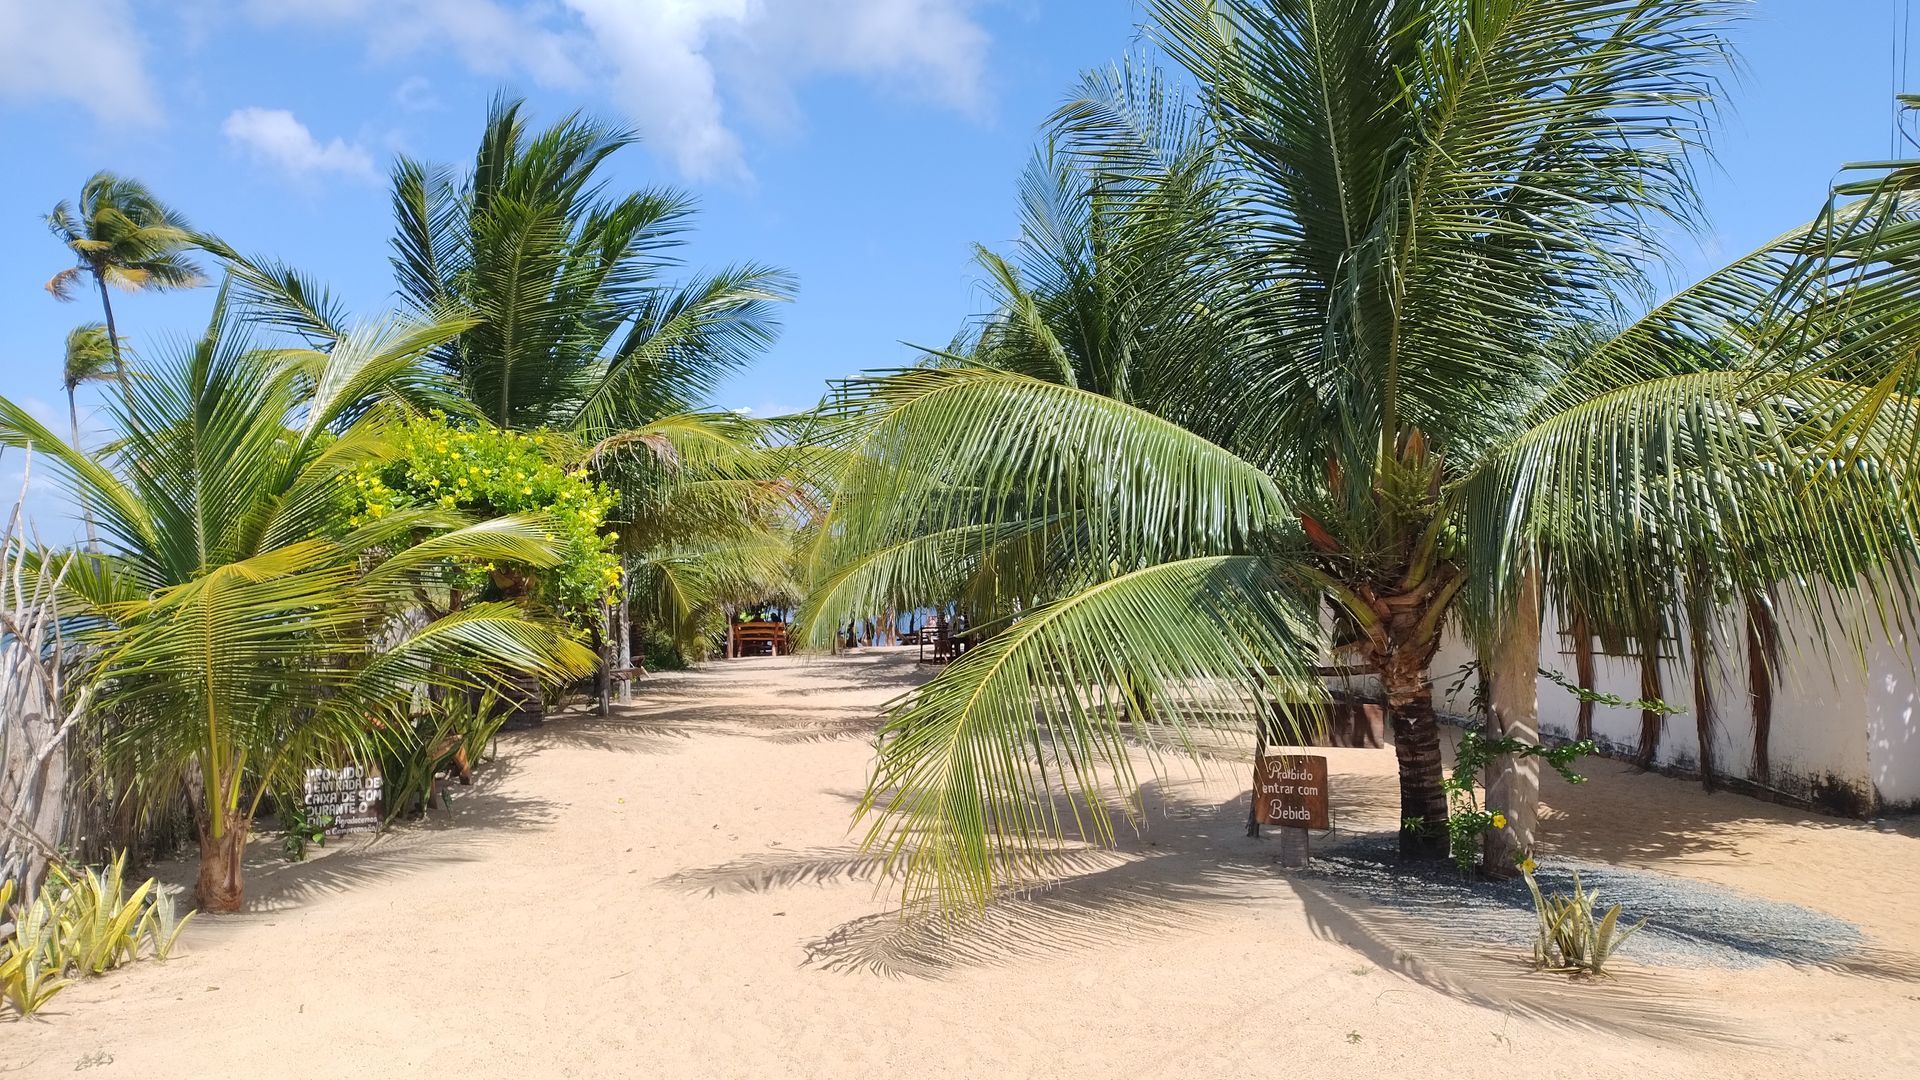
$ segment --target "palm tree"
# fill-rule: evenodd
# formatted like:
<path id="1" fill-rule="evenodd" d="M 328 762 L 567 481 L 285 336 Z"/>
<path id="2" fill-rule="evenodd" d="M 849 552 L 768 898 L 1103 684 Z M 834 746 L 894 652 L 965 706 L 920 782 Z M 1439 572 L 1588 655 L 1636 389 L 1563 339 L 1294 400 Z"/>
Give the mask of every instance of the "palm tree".
<path id="1" fill-rule="evenodd" d="M 727 605 L 797 599 L 801 591 L 793 577 L 798 524 L 810 503 L 804 488 L 795 481 L 798 447 L 786 440 L 779 424 L 730 414 L 674 416 L 601 442 L 586 455 L 622 496 L 614 512 L 625 569 L 623 617 L 637 615 L 686 656 L 699 656 L 709 627 Z M 614 642 L 631 642 L 631 628 L 617 628 Z"/>
<path id="2" fill-rule="evenodd" d="M 1034 867 L 1046 837 L 1111 838 L 1110 786 L 1130 790 L 1134 742 L 1180 747 L 1196 725 L 1245 730 L 1254 711 L 1320 695 L 1313 665 L 1331 650 L 1374 674 L 1391 713 L 1401 771 L 1402 853 L 1411 858 L 1445 854 L 1447 816 L 1429 667 L 1450 618 L 1480 644 L 1493 684 L 1493 733 L 1527 741 L 1541 605 L 1600 595 L 1672 615 L 1713 592 L 1776 583 L 1810 601 L 1913 547 L 1885 490 L 1857 475 L 1827 485 L 1834 451 L 1805 413 L 1810 385 L 1849 402 L 1836 355 L 1873 370 L 1903 354 L 1893 333 L 1868 343 L 1838 315 L 1852 295 L 1823 218 L 1627 321 L 1648 269 L 1661 264 L 1650 223 L 1694 218 L 1690 163 L 1727 49 L 1718 29 L 1734 5 L 1710 0 L 1655 0 L 1629 5 L 1358 0 L 1159 0 L 1150 33 L 1201 87 L 1182 126 L 1213 146 L 1200 272 L 1167 310 L 1203 310 L 1228 328 L 1157 357 L 1119 400 L 1058 378 L 955 363 L 849 381 L 822 414 L 841 466 L 808 614 L 818 627 L 881 597 L 897 607 L 951 600 L 956 567 L 1026 567 L 983 644 L 892 709 L 867 802 L 872 842 L 903 860 L 910 882 L 977 901 Z M 1081 179 L 1152 237 L 1184 170 L 1157 81 L 1124 73 L 1097 79 L 1056 117 L 1056 139 Z M 1125 289 L 1078 298 L 1048 285 L 1071 317 L 1047 320 L 1054 339 L 1125 302 Z M 983 339 L 1030 333 L 1025 301 L 1013 296 Z M 1505 764 L 1505 797 L 1527 801 L 1525 770 Z"/>
<path id="3" fill-rule="evenodd" d="M 85 323 L 70 331 L 66 341 L 62 381 L 69 404 L 71 445 L 77 450 L 81 448 L 81 434 L 78 418 L 76 393 L 79 386 L 87 383 L 102 381 L 114 375 L 119 367 L 110 336 L 103 323 Z M 83 499 L 81 506 L 90 548 L 98 550 L 98 537 L 91 511 Z"/>
<path id="4" fill-rule="evenodd" d="M 130 797 L 164 798 L 187 787 L 200 839 L 199 904 L 210 911 L 234 911 L 244 903 L 242 856 L 254 813 L 269 791 L 297 791 L 304 768 L 342 755 L 366 758 L 375 734 L 368 719 L 410 701 L 421 687 L 485 687 L 512 669 L 573 678 L 591 669 L 592 657 L 564 628 L 507 603 L 478 604 L 421 625 L 399 616 L 458 559 L 503 559 L 542 567 L 556 558 L 551 529 L 536 520 L 463 521 L 440 512 L 402 512 L 358 528 L 344 528 L 338 512 L 357 466 L 386 452 L 399 401 L 427 354 L 464 330 L 464 322 L 385 326 L 344 336 L 330 352 L 253 349 L 231 325 L 223 299 L 205 336 L 119 388 L 116 438 L 103 456 L 65 445 L 19 405 L 0 398 L 0 444 L 39 448 L 75 495 L 95 507 L 107 542 L 101 558 L 68 564 L 62 583 L 77 631 L 88 640 L 87 671 L 114 721 L 104 735 L 109 761 L 138 781 Z M 417 530 L 433 538 L 409 545 Z"/>
<path id="5" fill-rule="evenodd" d="M 460 397 L 441 406 L 513 430 L 554 429 L 577 441 L 586 460 L 628 498 L 621 539 L 635 595 L 669 598 L 663 567 L 680 566 L 683 587 L 765 570 L 769 539 L 740 519 L 698 542 L 679 534 L 671 547 L 650 547 L 646 538 L 685 532 L 651 514 L 689 512 L 688 500 L 712 499 L 716 492 L 776 494 L 778 485 L 753 486 L 736 471 L 756 451 L 757 428 L 729 416 L 694 416 L 723 378 L 751 360 L 778 335 L 775 307 L 792 294 L 790 275 L 767 266 L 743 264 L 677 284 L 662 279 L 694 215 L 690 198 L 669 188 L 608 196 L 603 168 L 634 136 L 575 114 L 541 131 L 528 130 L 521 101 L 502 97 L 492 102 L 471 173 L 457 178 L 452 170 L 402 158 L 393 169 L 393 263 L 401 295 L 419 317 L 465 316 L 471 327 L 433 352 Z M 213 237 L 203 245 L 228 262 L 252 316 L 302 335 L 321 349 L 339 336 L 343 314 L 325 287 L 280 263 L 244 257 Z M 710 608 L 718 595 L 687 591 L 655 612 L 684 632 L 695 608 Z M 731 444 L 724 466 L 709 450 Z M 697 552 L 700 575 L 685 562 Z M 710 561 L 733 567 L 721 574 Z"/>
<path id="6" fill-rule="evenodd" d="M 183 217 L 162 204 L 141 182 L 101 171 L 84 183 L 77 207 L 62 200 L 46 218 L 48 229 L 72 251 L 76 264 L 52 276 L 46 287 L 59 301 L 73 300 L 82 277 L 90 277 L 99 292 L 115 373 L 124 381 L 126 373 L 110 299 L 109 286 L 127 291 L 161 290 L 192 287 L 204 283 L 201 272 L 182 252 L 194 245 L 194 236 Z"/>
<path id="7" fill-rule="evenodd" d="M 633 135 L 574 114 L 538 133 L 527 130 L 522 102 L 501 97 L 492 103 L 471 174 L 456 183 L 449 170 L 402 158 L 393 171 L 394 265 L 403 298 L 422 316 L 451 310 L 472 313 L 477 323 L 437 354 L 484 417 L 501 427 L 552 427 L 598 438 L 696 407 L 729 374 L 770 344 L 777 330 L 772 308 L 792 291 L 788 274 L 748 263 L 675 286 L 660 279 L 694 214 L 689 197 L 667 188 L 607 197 L 602 169 Z"/>

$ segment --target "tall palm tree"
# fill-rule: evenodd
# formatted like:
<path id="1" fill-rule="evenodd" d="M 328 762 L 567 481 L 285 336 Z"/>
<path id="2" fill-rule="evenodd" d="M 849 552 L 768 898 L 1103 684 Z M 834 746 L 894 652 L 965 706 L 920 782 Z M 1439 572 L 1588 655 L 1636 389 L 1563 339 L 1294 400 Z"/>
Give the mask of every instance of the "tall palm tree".
<path id="1" fill-rule="evenodd" d="M 1869 368 L 1902 354 L 1896 333 L 1867 344 L 1842 319 L 1844 267 L 1826 256 L 1832 221 L 1795 232 L 1628 321 L 1647 270 L 1660 264 L 1652 222 L 1693 219 L 1691 161 L 1727 50 L 1719 28 L 1735 5 L 1708 0 L 1650 0 L 1629 4 L 1413 0 L 1159 0 L 1149 33 L 1200 85 L 1194 121 L 1216 145 L 1216 206 L 1197 254 L 1230 282 L 1184 295 L 1231 331 L 1154 361 L 1160 394 L 1112 396 L 1014 371 L 951 364 L 851 381 L 822 418 L 844 463 L 828 520 L 813 620 L 830 626 L 845 607 L 885 596 L 897 607 L 952 598 L 952 565 L 1041 567 L 984 644 L 893 708 L 867 804 L 874 842 L 902 859 L 912 882 L 976 900 L 1024 872 L 1047 836 L 1110 837 L 1109 784 L 1129 787 L 1134 739 L 1178 747 L 1196 724 L 1243 729 L 1268 700 L 1312 701 L 1318 658 L 1340 652 L 1377 676 L 1395 727 L 1405 856 L 1444 855 L 1447 814 L 1429 667 L 1450 618 L 1465 626 L 1493 665 L 1496 735 L 1519 729 L 1531 697 L 1542 598 L 1632 595 L 1683 612 L 1706 590 L 1780 582 L 1810 600 L 1913 546 L 1893 502 L 1861 476 L 1822 485 L 1834 452 L 1805 414 L 1808 386 L 1838 386 L 1835 355 Z M 1122 212 L 1165 221 L 1166 113 L 1136 78 L 1103 78 L 1059 113 L 1056 137 L 1094 188 L 1134 199 Z"/>
<path id="2" fill-rule="evenodd" d="M 622 543 L 637 594 L 661 598 L 659 613 L 684 630 L 692 610 L 712 603 L 667 588 L 666 566 L 681 567 L 680 586 L 764 572 L 770 540 L 749 523 L 764 519 L 763 507 L 695 543 L 683 534 L 669 547 L 652 546 L 646 538 L 685 532 L 657 514 L 689 515 L 691 501 L 712 500 L 717 492 L 778 496 L 777 485 L 752 486 L 737 470 L 757 455 L 757 428 L 727 416 L 693 416 L 725 377 L 751 360 L 777 336 L 776 308 L 793 292 L 788 273 L 748 263 L 676 284 L 665 278 L 695 210 L 689 196 L 667 188 L 609 196 L 604 168 L 635 136 L 576 114 L 538 132 L 528 128 L 522 101 L 501 97 L 492 102 L 470 174 L 402 158 L 393 169 L 393 263 L 401 295 L 418 316 L 434 319 L 454 312 L 472 321 L 468 329 L 433 352 L 460 397 L 441 406 L 511 429 L 556 428 L 582 447 L 585 460 L 626 496 Z M 300 334 L 322 349 L 339 336 L 343 313 L 325 287 L 281 263 L 244 257 L 215 238 L 204 238 L 205 247 L 228 262 L 252 316 Z M 722 443 L 734 449 L 717 458 L 711 450 Z"/>
<path id="3" fill-rule="evenodd" d="M 100 558 L 69 563 L 61 581 L 76 628 L 90 643 L 86 662 L 114 721 L 104 738 L 109 758 L 139 782 L 130 797 L 166 797 L 187 787 L 201 840 L 198 901 L 206 910 L 235 911 L 244 901 L 242 858 L 254 812 L 268 791 L 297 791 L 305 768 L 342 755 L 366 757 L 375 734 L 368 719 L 409 701 L 422 686 L 486 687 L 510 669 L 574 678 L 591 669 L 592 657 L 564 628 L 507 603 L 478 604 L 422 625 L 400 617 L 455 559 L 508 560 L 542 567 L 557 558 L 551 529 L 534 519 L 467 522 L 438 511 L 394 514 L 359 528 L 343 528 L 338 514 L 357 466 L 388 451 L 396 401 L 429 352 L 464 330 L 464 322 L 386 326 L 347 335 L 329 352 L 254 349 L 231 325 L 222 301 L 205 336 L 118 388 L 116 438 L 103 456 L 64 445 L 18 404 L 0 398 L 0 444 L 38 448 L 75 494 L 96 508 L 107 543 Z M 407 544 L 417 529 L 436 534 L 424 543 Z"/>
<path id="4" fill-rule="evenodd" d="M 77 205 L 62 200 L 45 219 L 50 230 L 74 254 L 75 264 L 51 277 L 46 287 L 60 301 L 74 300 L 83 277 L 91 278 L 99 293 L 116 374 L 124 381 L 126 374 L 108 286 L 126 291 L 162 290 L 191 287 L 205 283 L 199 269 L 183 252 L 194 246 L 194 235 L 183 217 L 163 204 L 141 182 L 101 171 L 84 183 Z"/>
<path id="5" fill-rule="evenodd" d="M 66 340 L 62 380 L 63 387 L 69 402 L 71 444 L 76 450 L 81 448 L 81 436 L 77 407 L 77 388 L 84 384 L 106 380 L 116 374 L 118 365 L 110 335 L 103 323 L 84 323 L 70 332 Z M 90 507 L 82 500 L 81 508 L 91 550 L 98 548 L 98 536 Z"/>

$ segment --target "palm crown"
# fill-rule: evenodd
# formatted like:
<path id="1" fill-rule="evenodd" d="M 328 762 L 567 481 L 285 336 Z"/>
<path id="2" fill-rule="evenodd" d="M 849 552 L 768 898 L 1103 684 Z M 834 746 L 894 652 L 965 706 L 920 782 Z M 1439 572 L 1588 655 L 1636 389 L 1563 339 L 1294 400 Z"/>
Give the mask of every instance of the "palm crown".
<path id="1" fill-rule="evenodd" d="M 49 230 L 69 248 L 76 263 L 54 275 L 45 286 L 58 300 L 74 300 L 83 278 L 91 277 L 100 293 L 116 371 L 125 377 L 108 288 L 130 291 L 159 290 L 196 286 L 204 281 L 199 269 L 183 252 L 196 244 L 193 232 L 182 217 L 162 204 L 141 182 L 102 171 L 85 182 L 78 204 L 59 203 L 46 219 Z"/>
<path id="2" fill-rule="evenodd" d="M 632 134 L 574 115 L 538 133 L 527 130 L 519 101 L 497 99 L 491 109 L 470 176 L 457 184 L 446 170 L 404 159 L 394 168 L 394 265 L 403 297 L 422 314 L 456 308 L 477 316 L 476 325 L 442 350 L 439 357 L 488 420 L 511 428 L 549 426 L 599 434 L 633 427 L 699 405 L 720 380 L 770 342 L 776 329 L 771 308 L 791 291 L 785 273 L 748 263 L 672 287 L 659 279 L 694 211 L 687 196 L 665 188 L 607 198 L 600 169 L 633 139 Z"/>

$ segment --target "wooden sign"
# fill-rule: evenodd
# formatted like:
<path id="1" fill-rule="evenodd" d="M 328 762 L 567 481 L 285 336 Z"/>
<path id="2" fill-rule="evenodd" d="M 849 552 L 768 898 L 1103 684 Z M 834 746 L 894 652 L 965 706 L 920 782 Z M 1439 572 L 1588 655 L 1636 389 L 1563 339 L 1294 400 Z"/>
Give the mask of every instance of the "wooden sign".
<path id="1" fill-rule="evenodd" d="M 381 777 L 364 769 L 348 766 L 340 769 L 311 768 L 306 771 L 304 790 L 305 808 L 310 818 L 318 818 L 323 815 L 331 819 L 326 831 L 331 834 L 376 829 L 380 823 Z"/>
<path id="2" fill-rule="evenodd" d="M 1253 785 L 1254 817 L 1259 824 L 1298 829 L 1324 830 L 1330 828 L 1327 759 L 1323 756 L 1289 755 L 1273 755 L 1259 757 Z"/>

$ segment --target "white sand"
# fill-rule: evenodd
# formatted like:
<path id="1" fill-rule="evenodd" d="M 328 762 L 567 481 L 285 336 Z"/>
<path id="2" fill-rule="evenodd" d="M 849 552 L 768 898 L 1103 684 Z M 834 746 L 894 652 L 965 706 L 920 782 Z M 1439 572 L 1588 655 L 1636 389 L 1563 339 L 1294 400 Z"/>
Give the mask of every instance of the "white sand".
<path id="1" fill-rule="evenodd" d="M 1666 870 L 1817 908 L 1861 924 L 1874 948 L 1861 970 L 1635 968 L 1599 985 L 1523 973 L 1512 949 L 1446 941 L 1440 927 L 1284 876 L 1242 835 L 1241 769 L 1161 785 L 1150 833 L 1117 857 L 1091 856 L 1073 882 L 948 934 L 901 926 L 848 837 L 849 814 L 867 773 L 874 709 L 916 677 L 909 650 L 832 660 L 738 660 L 648 682 L 632 714 L 610 722 L 571 717 L 503 740 L 503 755 L 448 815 L 291 866 L 262 842 L 248 877 L 254 913 L 197 923 L 172 963 L 142 965 L 68 989 L 42 1021 L 0 1024 L 0 1075 L 173 1078 L 518 1077 L 1420 1077 L 1920 1077 L 1920 838 L 1775 808 L 1602 762 L 1586 787 L 1551 786 L 1546 840 L 1568 854 Z M 1393 827 L 1391 752 L 1332 750 L 1335 811 L 1345 827 Z"/>

